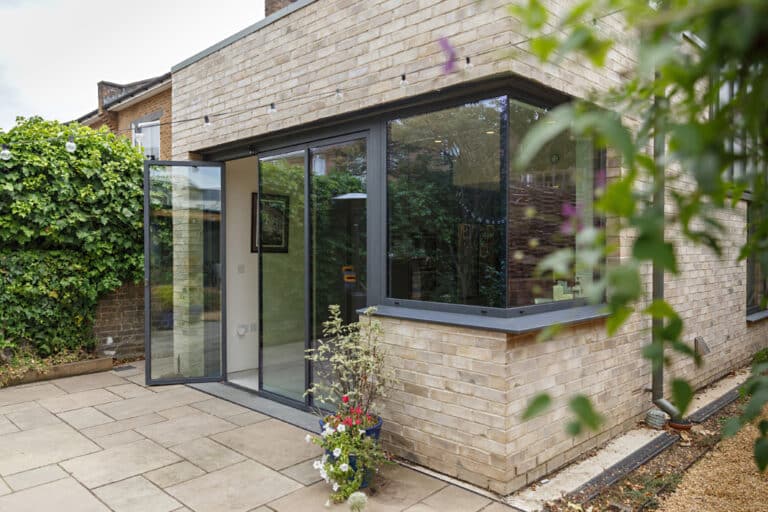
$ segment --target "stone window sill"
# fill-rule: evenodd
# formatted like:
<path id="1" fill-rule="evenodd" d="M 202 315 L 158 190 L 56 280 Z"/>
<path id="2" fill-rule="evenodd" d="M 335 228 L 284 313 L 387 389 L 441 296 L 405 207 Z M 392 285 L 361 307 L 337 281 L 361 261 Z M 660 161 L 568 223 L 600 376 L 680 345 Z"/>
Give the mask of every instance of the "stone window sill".
<path id="1" fill-rule="evenodd" d="M 747 323 L 754 323 L 765 319 L 768 318 L 768 310 L 764 310 L 746 316 L 746 319 Z"/>
<path id="2" fill-rule="evenodd" d="M 604 305 L 589 305 L 510 318 L 493 317 L 480 314 L 471 314 L 436 311 L 398 306 L 381 305 L 376 307 L 376 315 L 384 317 L 474 328 L 513 334 L 521 334 L 537 331 L 556 324 L 574 324 L 604 318 L 608 316 Z"/>

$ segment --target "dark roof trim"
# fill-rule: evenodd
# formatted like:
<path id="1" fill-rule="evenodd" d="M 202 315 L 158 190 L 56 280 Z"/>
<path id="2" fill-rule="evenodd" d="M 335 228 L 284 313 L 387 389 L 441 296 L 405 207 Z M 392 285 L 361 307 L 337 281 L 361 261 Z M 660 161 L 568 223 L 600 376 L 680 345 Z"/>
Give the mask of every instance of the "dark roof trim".
<path id="1" fill-rule="evenodd" d="M 171 79 L 171 71 L 155 78 L 147 80 L 145 84 L 137 88 L 131 90 L 127 93 L 119 96 L 105 103 L 103 107 L 106 110 L 115 105 L 144 92 Z"/>
<path id="2" fill-rule="evenodd" d="M 98 109 L 96 109 L 78 118 L 73 121 L 70 121 L 70 123 L 75 122 L 79 124 L 80 124 L 84 123 L 82 122 L 98 115 Z"/>
<path id="3" fill-rule="evenodd" d="M 171 71 L 174 73 L 183 69 L 224 48 L 243 38 L 244 38 L 304 7 L 313 3 L 318 0 L 297 0 L 267 17 L 200 52 L 172 67 Z"/>

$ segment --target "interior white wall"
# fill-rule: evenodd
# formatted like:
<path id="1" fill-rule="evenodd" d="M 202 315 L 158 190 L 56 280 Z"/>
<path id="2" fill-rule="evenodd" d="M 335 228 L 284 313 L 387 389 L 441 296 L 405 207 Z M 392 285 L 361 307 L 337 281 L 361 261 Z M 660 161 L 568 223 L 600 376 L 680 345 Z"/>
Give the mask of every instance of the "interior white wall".
<path id="1" fill-rule="evenodd" d="M 259 282 L 258 253 L 251 253 L 251 211 L 252 193 L 258 192 L 258 161 L 255 156 L 226 162 L 226 178 L 226 265 L 227 369 L 228 373 L 258 368 L 259 316 L 258 298 Z"/>

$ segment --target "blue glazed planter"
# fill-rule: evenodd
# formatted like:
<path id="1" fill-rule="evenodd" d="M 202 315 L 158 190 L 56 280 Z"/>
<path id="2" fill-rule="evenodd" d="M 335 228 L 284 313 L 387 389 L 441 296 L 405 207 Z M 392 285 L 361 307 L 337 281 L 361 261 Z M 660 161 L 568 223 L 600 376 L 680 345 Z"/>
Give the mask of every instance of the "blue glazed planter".
<path id="1" fill-rule="evenodd" d="M 379 417 L 378 422 L 373 426 L 365 429 L 365 435 L 378 441 L 380 436 L 381 430 L 383 423 L 383 419 Z M 374 476 L 374 471 L 371 469 L 367 469 L 365 473 L 360 488 L 368 488 Z M 356 456 L 350 453 L 349 458 L 349 466 L 355 471 L 357 471 Z M 326 449 L 326 454 L 331 462 L 335 461 L 335 459 L 330 451 Z M 320 428 L 320 432 L 324 430 L 325 423 L 321 418 L 319 421 Z"/>

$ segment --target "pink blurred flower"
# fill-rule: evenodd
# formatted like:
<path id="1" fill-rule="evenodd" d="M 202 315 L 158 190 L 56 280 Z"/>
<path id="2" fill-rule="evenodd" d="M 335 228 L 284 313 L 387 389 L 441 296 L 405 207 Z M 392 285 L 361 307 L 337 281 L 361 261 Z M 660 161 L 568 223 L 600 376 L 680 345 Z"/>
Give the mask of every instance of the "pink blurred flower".
<path id="1" fill-rule="evenodd" d="M 457 56 L 455 48 L 453 46 L 450 42 L 447 37 L 440 37 L 439 42 L 440 46 L 445 55 L 445 60 L 442 68 L 444 74 L 450 74 L 456 70 L 456 60 Z"/>

